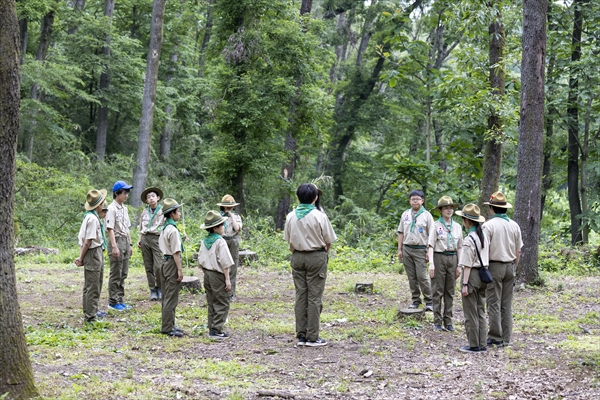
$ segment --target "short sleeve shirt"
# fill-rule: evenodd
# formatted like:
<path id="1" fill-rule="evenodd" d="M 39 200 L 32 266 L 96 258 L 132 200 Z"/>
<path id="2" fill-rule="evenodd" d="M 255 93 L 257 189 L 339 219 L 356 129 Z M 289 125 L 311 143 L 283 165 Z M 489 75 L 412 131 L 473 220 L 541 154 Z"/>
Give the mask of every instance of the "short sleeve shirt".
<path id="1" fill-rule="evenodd" d="M 91 214 L 87 214 L 82 222 L 78 236 L 79 245 L 82 246 L 86 241 L 90 239 L 92 240 L 90 248 L 94 248 L 98 247 L 102 245 L 103 239 L 100 221 L 95 215 Z"/>
<path id="2" fill-rule="evenodd" d="M 127 237 L 131 224 L 128 213 L 127 207 L 124 205 L 120 205 L 114 200 L 109 206 L 105 217 L 106 225 L 106 229 L 113 229 L 116 236 L 123 236 Z"/>
<path id="3" fill-rule="evenodd" d="M 228 249 L 227 242 L 222 238 L 218 238 L 212 245 L 210 249 L 208 249 L 202 240 L 200 251 L 198 257 L 198 262 L 200 267 L 207 270 L 212 270 L 223 273 L 225 269 L 229 268 L 235 264 Z"/>
<path id="4" fill-rule="evenodd" d="M 181 252 L 181 238 L 178 230 L 172 225 L 168 225 L 160 232 L 159 243 L 159 247 L 161 251 L 164 255 L 172 255 Z"/>
<path id="5" fill-rule="evenodd" d="M 233 218 L 238 225 L 240 232 L 242 228 L 242 220 L 240 215 L 235 213 L 232 213 L 232 217 L 228 217 L 226 221 L 224 232 L 223 236 L 227 236 L 230 237 L 239 234 L 239 230 L 237 233 L 234 229 L 232 220 Z"/>
<path id="6" fill-rule="evenodd" d="M 478 235 L 472 232 L 464 238 L 463 245 L 458 264 L 459 266 L 463 266 L 475 268 L 481 267 L 481 264 L 475 248 L 475 244 L 479 250 L 479 253 L 483 262 L 486 266 L 489 265 L 489 255 L 490 247 L 488 238 L 484 233 L 484 242 L 485 246 L 482 248 Z"/>
<path id="7" fill-rule="evenodd" d="M 412 209 L 408 209 L 402 214 L 400 223 L 397 232 L 404 235 L 403 244 L 408 245 L 423 246 L 427 246 L 429 242 L 429 238 L 432 227 L 433 229 L 434 221 L 432 215 L 427 211 L 425 211 L 418 216 L 415 225 L 411 233 L 410 227 L 412 222 Z"/>
<path id="8" fill-rule="evenodd" d="M 158 208 L 152 211 L 150 207 L 146 207 L 142 212 L 140 216 L 140 222 L 138 228 L 141 234 L 150 234 L 159 235 L 163 224 L 164 224 L 164 215 L 162 214 L 158 215 Z M 152 219 L 151 225 L 149 227 L 150 219 Z"/>
<path id="9" fill-rule="evenodd" d="M 450 225 L 452 234 L 452 236 L 449 235 L 450 231 L 448 225 L 442 224 L 439 220 L 434 222 L 433 228 L 430 233 L 428 245 L 433 248 L 434 252 L 456 251 L 461 248 L 463 243 L 462 228 L 460 224 L 452 220 Z"/>
<path id="10" fill-rule="evenodd" d="M 494 261 L 505 262 L 511 262 L 517 259 L 517 251 L 521 249 L 523 245 L 521 231 L 519 225 L 513 220 L 507 221 L 501 218 L 491 218 L 482 225 L 482 229 L 490 241 L 490 259 Z"/>
<path id="11" fill-rule="evenodd" d="M 337 237 L 326 214 L 318 209 L 313 209 L 299 221 L 294 210 L 287 215 L 284 230 L 284 239 L 289 243 L 291 251 L 314 251 L 323 249 L 329 244 L 333 243 Z"/>

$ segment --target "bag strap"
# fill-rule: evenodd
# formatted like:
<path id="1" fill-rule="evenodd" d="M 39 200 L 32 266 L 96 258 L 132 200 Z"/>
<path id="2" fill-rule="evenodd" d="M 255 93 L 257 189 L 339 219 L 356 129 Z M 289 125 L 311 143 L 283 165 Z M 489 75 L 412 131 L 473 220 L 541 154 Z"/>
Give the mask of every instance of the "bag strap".
<path id="1" fill-rule="evenodd" d="M 477 244 L 473 237 L 469 234 L 468 236 L 473 242 L 474 243 L 477 255 L 480 262 L 480 266 L 486 268 L 488 267 L 486 266 L 485 266 L 480 255 Z"/>

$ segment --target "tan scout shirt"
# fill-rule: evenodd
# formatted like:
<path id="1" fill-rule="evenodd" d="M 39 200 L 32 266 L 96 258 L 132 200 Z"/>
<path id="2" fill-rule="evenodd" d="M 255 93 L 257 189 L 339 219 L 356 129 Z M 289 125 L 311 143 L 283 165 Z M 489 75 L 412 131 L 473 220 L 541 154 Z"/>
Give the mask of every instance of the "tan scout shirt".
<path id="1" fill-rule="evenodd" d="M 230 237 L 239 234 L 239 230 L 240 232 L 242 228 L 242 220 L 240 215 L 235 213 L 232 213 L 232 217 L 228 217 L 226 221 L 224 232 L 223 236 L 227 236 Z M 235 221 L 238 225 L 239 229 L 238 233 L 234 230 L 233 223 L 232 219 L 235 219 Z"/>
<path id="2" fill-rule="evenodd" d="M 287 215 L 284 230 L 284 239 L 289 243 L 291 251 L 313 251 L 321 249 L 325 249 L 327 245 L 333 243 L 337 237 L 327 216 L 324 212 L 315 209 L 298 221 L 294 210 Z"/>
<path id="3" fill-rule="evenodd" d="M 109 206 L 105 217 L 106 225 L 106 229 L 113 229 L 116 237 L 125 236 L 123 237 L 128 237 L 129 227 L 130 229 L 131 224 L 128 213 L 127 207 L 124 205 L 120 205 L 114 200 Z"/>
<path id="4" fill-rule="evenodd" d="M 82 222 L 78 236 L 79 245 L 83 246 L 86 240 L 93 239 L 89 248 L 92 249 L 98 247 L 102 245 L 103 239 L 100 221 L 95 215 L 91 214 L 87 214 Z"/>
<path id="5" fill-rule="evenodd" d="M 459 266 L 463 266 L 475 268 L 481 267 L 474 243 L 468 235 L 464 238 L 463 245 L 458 264 Z M 477 244 L 482 261 L 487 267 L 489 264 L 489 256 L 490 246 L 488 237 L 484 233 L 484 241 L 485 247 L 481 249 L 481 243 L 478 236 L 475 232 L 471 232 L 470 236 L 474 239 Z"/>
<path id="6" fill-rule="evenodd" d="M 224 273 L 225 268 L 230 268 L 235 264 L 228 249 L 227 242 L 222 238 L 218 238 L 213 244 L 210 249 L 207 249 L 203 241 L 202 241 L 198 259 L 199 266 L 204 269 L 218 271 L 216 272 Z"/>
<path id="7" fill-rule="evenodd" d="M 408 209 L 402 214 L 400 223 L 397 232 L 404 235 L 403 244 L 408 245 L 414 245 L 427 246 L 429 241 L 430 232 L 433 227 L 434 223 L 432 215 L 427 210 L 417 217 L 416 225 L 411 233 L 410 228 L 412 220 L 412 209 Z"/>
<path id="8" fill-rule="evenodd" d="M 462 233 L 462 228 L 460 224 L 452 220 L 451 225 L 452 235 L 455 240 L 449 239 L 449 231 L 445 225 L 438 221 L 435 221 L 429 236 L 429 246 L 433 248 L 434 252 L 456 251 L 462 247 L 463 240 Z"/>
<path id="9" fill-rule="evenodd" d="M 152 234 L 159 235 L 163 224 L 164 224 L 164 215 L 162 214 L 158 215 L 158 206 L 156 210 L 155 208 L 154 214 L 150 208 L 151 207 L 146 207 L 142 212 L 140 216 L 140 222 L 138 227 L 140 234 Z M 153 213 L 154 215 L 152 219 L 152 223 L 150 227 L 148 225 L 152 216 Z"/>
<path id="10" fill-rule="evenodd" d="M 175 227 L 171 225 L 167 225 L 167 227 L 162 230 L 160 234 L 159 241 L 159 247 L 161 251 L 164 255 L 172 255 L 178 252 L 181 252 L 181 244 L 182 246 L 180 235 L 178 231 Z"/>
<path id="11" fill-rule="evenodd" d="M 506 221 L 501 218 L 491 218 L 482 225 L 483 231 L 490 241 L 490 260 L 502 262 L 511 262 L 517 259 L 517 251 L 521 249 L 523 245 L 521 231 L 519 226 L 514 220 Z"/>

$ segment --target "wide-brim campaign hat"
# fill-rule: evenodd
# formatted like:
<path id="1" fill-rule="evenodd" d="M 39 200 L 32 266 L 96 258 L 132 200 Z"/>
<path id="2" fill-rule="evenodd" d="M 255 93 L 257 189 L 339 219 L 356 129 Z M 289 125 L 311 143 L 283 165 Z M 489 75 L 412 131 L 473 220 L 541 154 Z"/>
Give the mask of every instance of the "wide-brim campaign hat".
<path id="1" fill-rule="evenodd" d="M 458 203 L 454 203 L 451 197 L 449 196 L 442 196 L 438 201 L 438 203 L 434 210 L 438 209 L 441 210 L 441 208 L 447 206 L 451 206 L 455 209 L 458 208 L 459 204 Z"/>
<path id="2" fill-rule="evenodd" d="M 148 204 L 146 197 L 148 193 L 152 192 L 156 193 L 158 197 L 162 199 L 163 198 L 163 194 L 162 190 L 156 187 L 150 187 L 146 189 L 141 193 L 141 201 L 144 203 Z"/>
<path id="3" fill-rule="evenodd" d="M 464 206 L 462 210 L 456 211 L 456 214 L 460 216 L 480 223 L 485 222 L 485 218 L 480 214 L 480 208 L 475 204 L 468 204 Z"/>
<path id="4" fill-rule="evenodd" d="M 235 202 L 235 201 L 234 197 L 228 194 L 226 194 L 222 199 L 220 203 L 217 203 L 218 206 L 227 207 L 234 207 L 240 204 L 240 203 Z"/>
<path id="5" fill-rule="evenodd" d="M 93 189 L 87 192 L 86 198 L 85 209 L 89 211 L 93 210 L 102 205 L 106 198 L 107 194 L 107 190 L 103 189 L 99 190 Z"/>
<path id="6" fill-rule="evenodd" d="M 212 210 L 208 211 L 204 219 L 204 224 L 200 225 L 200 229 L 208 229 L 219 225 L 223 223 L 227 220 L 228 217 L 222 216 L 221 215 L 218 211 L 217 211 Z"/>
<path id="7" fill-rule="evenodd" d="M 506 201 L 506 199 L 505 195 L 501 192 L 496 192 L 491 195 L 489 202 L 484 202 L 485 205 L 488 205 L 501 208 L 512 208 L 512 205 Z"/>
<path id="8" fill-rule="evenodd" d="M 178 204 L 176 200 L 169 198 L 165 198 L 162 204 L 162 209 L 160 213 L 159 211 L 159 215 L 163 215 L 176 209 L 184 205 L 185 204 Z"/>

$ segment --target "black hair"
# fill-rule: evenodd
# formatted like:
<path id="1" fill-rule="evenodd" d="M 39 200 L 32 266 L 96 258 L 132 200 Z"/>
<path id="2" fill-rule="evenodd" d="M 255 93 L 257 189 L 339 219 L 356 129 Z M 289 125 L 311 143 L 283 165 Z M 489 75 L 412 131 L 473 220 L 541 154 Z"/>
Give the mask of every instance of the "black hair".
<path id="1" fill-rule="evenodd" d="M 318 194 L 318 190 L 315 185 L 308 183 L 304 183 L 297 188 L 296 194 L 300 203 L 305 204 L 310 204 L 314 201 Z"/>
<path id="2" fill-rule="evenodd" d="M 164 218 L 166 219 L 171 218 L 171 215 L 176 212 L 179 208 L 178 206 L 177 208 L 168 212 L 164 214 Z"/>
<path id="3" fill-rule="evenodd" d="M 479 239 L 481 244 L 481 245 L 482 250 L 485 246 L 484 236 L 481 224 L 477 221 L 464 217 L 463 216 L 463 220 L 469 220 L 476 228 L 476 233 Z"/>
<path id="4" fill-rule="evenodd" d="M 224 222 L 220 224 L 209 228 L 206 228 L 206 231 L 209 233 L 213 233 L 215 229 L 224 224 Z"/>
<path id="5" fill-rule="evenodd" d="M 220 211 L 224 212 L 225 211 L 225 207 L 224 206 L 220 206 Z M 235 206 L 233 206 L 233 210 L 235 210 Z"/>
<path id="6" fill-rule="evenodd" d="M 497 214 L 506 214 L 507 209 L 499 207 L 496 207 L 492 205 L 490 205 L 490 207 L 496 215 Z"/>
<path id="7" fill-rule="evenodd" d="M 413 197 L 414 196 L 418 196 L 422 198 L 423 199 L 425 199 L 425 195 L 423 191 L 419 190 L 412 190 L 409 195 L 409 199 Z"/>
<path id="8" fill-rule="evenodd" d="M 130 192 L 130 189 L 118 189 L 117 191 L 113 192 L 113 199 L 114 199 L 119 195 L 124 192 Z"/>

